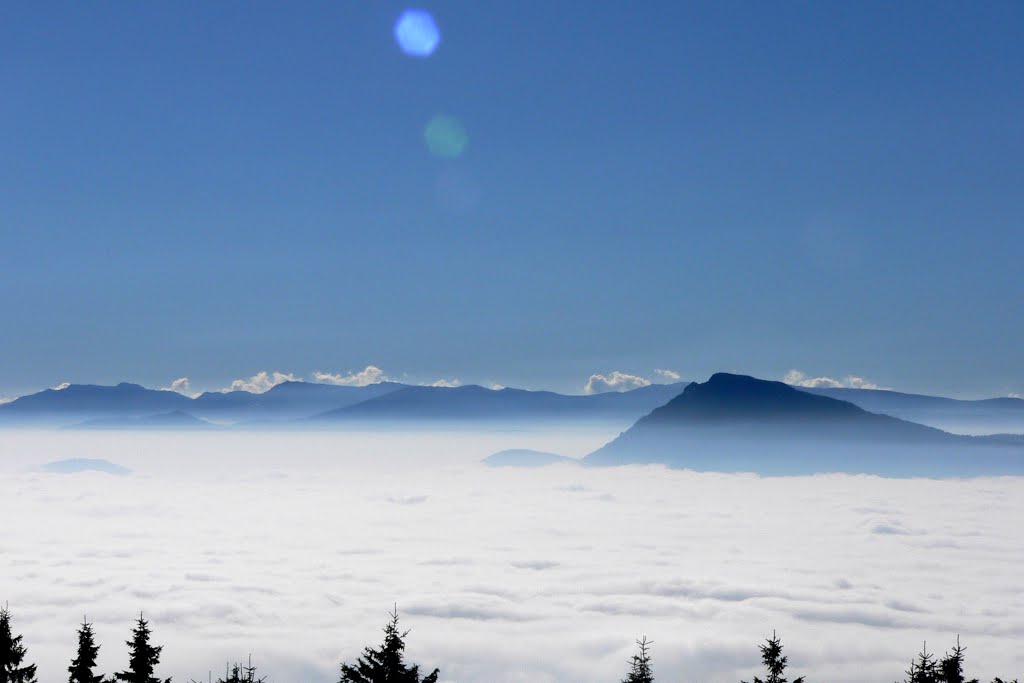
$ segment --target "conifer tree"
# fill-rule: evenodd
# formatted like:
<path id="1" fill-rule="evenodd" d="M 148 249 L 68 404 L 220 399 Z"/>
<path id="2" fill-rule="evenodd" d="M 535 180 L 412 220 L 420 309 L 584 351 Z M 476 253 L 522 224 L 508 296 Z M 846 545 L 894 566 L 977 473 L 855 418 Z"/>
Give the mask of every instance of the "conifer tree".
<path id="1" fill-rule="evenodd" d="M 22 635 L 13 636 L 10 611 L 5 605 L 0 611 L 0 683 L 36 683 L 36 664 L 24 664 L 26 649 L 22 643 Z"/>
<path id="2" fill-rule="evenodd" d="M 159 663 L 162 646 L 154 646 L 150 644 L 150 638 L 151 632 L 141 613 L 133 632 L 133 639 L 126 642 L 130 649 L 129 660 L 129 669 L 115 674 L 115 679 L 127 683 L 161 683 L 160 679 L 154 676 L 155 667 Z M 166 683 L 170 682 L 171 678 L 167 678 Z"/>
<path id="3" fill-rule="evenodd" d="M 103 683 L 104 677 L 93 673 L 99 648 L 95 643 L 92 627 L 83 617 L 83 622 L 78 631 L 78 646 L 77 655 L 68 668 L 69 674 L 69 683 Z"/>
<path id="4" fill-rule="evenodd" d="M 225 674 L 225 678 L 218 679 L 216 683 L 264 683 L 265 678 L 256 678 L 256 673 L 257 667 L 252 665 L 252 659 L 250 654 L 247 666 L 236 663 L 230 667 L 230 672 Z"/>
<path id="5" fill-rule="evenodd" d="M 762 655 L 762 661 L 767 671 L 767 678 L 763 680 L 755 676 L 754 683 L 788 683 L 788 679 L 784 675 L 788 658 L 782 654 L 783 645 L 773 630 L 772 638 L 766 640 L 766 644 L 760 647 Z M 804 677 L 798 677 L 792 683 L 804 683 Z"/>
<path id="6" fill-rule="evenodd" d="M 632 656 L 631 663 L 631 671 L 621 683 L 653 683 L 654 679 L 650 664 L 651 660 L 649 650 L 650 642 L 643 636 L 641 640 L 636 641 L 640 651 Z"/>
<path id="7" fill-rule="evenodd" d="M 354 666 L 342 663 L 340 683 L 436 683 L 439 675 L 439 670 L 435 668 L 433 672 L 421 679 L 418 665 L 406 666 L 404 661 L 405 638 L 409 632 L 399 632 L 398 627 L 397 606 L 394 612 L 390 613 L 391 619 L 384 628 L 385 638 L 380 650 L 366 647 Z"/>
<path id="8" fill-rule="evenodd" d="M 904 683 L 939 683 L 941 679 L 939 670 L 938 663 L 931 654 L 927 652 L 927 646 L 925 642 L 922 649 L 917 659 L 911 661 L 910 667 L 906 672 L 907 678 Z"/>
<path id="9" fill-rule="evenodd" d="M 958 635 L 956 645 L 953 650 L 949 653 L 940 661 L 938 666 L 939 680 L 943 683 L 978 683 L 978 679 L 972 679 L 969 681 L 964 678 L 963 667 L 965 649 L 960 644 Z"/>

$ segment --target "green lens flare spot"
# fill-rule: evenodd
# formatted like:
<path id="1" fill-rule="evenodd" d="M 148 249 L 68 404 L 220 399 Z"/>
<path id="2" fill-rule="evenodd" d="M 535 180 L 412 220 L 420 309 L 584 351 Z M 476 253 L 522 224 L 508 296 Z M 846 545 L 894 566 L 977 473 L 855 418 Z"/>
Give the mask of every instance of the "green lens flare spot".
<path id="1" fill-rule="evenodd" d="M 464 152 L 469 140 L 465 128 L 459 120 L 451 116 L 437 115 L 432 118 L 425 128 L 424 135 L 426 144 L 431 153 L 442 158 L 457 158 Z"/>

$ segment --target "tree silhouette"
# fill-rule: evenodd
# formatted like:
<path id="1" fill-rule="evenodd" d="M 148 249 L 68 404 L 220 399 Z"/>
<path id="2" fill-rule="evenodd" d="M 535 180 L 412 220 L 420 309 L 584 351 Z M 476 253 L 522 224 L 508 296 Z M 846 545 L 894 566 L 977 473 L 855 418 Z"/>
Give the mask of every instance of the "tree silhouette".
<path id="1" fill-rule="evenodd" d="M 354 666 L 342 663 L 340 683 L 436 683 L 440 671 L 435 668 L 433 672 L 420 680 L 418 664 L 407 667 L 403 662 L 405 645 L 404 640 L 409 631 L 402 632 L 398 630 L 397 606 L 394 612 L 390 613 L 391 619 L 384 628 L 385 638 L 380 650 L 366 647 Z"/>
<path id="2" fill-rule="evenodd" d="M 154 646 L 150 644 L 150 638 L 151 632 L 141 613 L 133 632 L 133 639 L 126 642 L 130 649 L 129 662 L 129 670 L 115 674 L 115 679 L 129 683 L 161 683 L 160 679 L 154 676 L 155 666 L 159 663 L 162 646 Z M 171 679 L 167 678 L 165 682 L 169 683 Z"/>
<path id="3" fill-rule="evenodd" d="M 938 668 L 939 680 L 943 683 L 978 683 L 978 679 L 972 679 L 969 681 L 964 678 L 963 667 L 965 649 L 960 644 L 958 635 L 956 645 L 953 650 L 944 657 L 939 663 Z"/>
<path id="4" fill-rule="evenodd" d="M 754 683 L 788 683 L 788 679 L 783 676 L 787 665 L 787 657 L 782 654 L 783 645 L 773 630 L 773 637 L 766 640 L 766 644 L 759 647 L 762 654 L 762 661 L 766 668 L 768 676 L 764 680 L 754 677 Z M 798 677 L 792 683 L 804 683 L 804 677 Z"/>
<path id="5" fill-rule="evenodd" d="M 216 683 L 264 683 L 265 677 L 257 679 L 255 673 L 258 668 L 252 665 L 251 654 L 246 667 L 238 663 L 231 666 L 230 673 L 226 672 L 225 678 L 218 679 Z"/>
<path id="6" fill-rule="evenodd" d="M 653 683 L 654 679 L 650 664 L 651 660 L 649 650 L 650 643 L 645 636 L 636 641 L 640 651 L 632 656 L 631 663 L 631 671 L 621 683 Z"/>
<path id="7" fill-rule="evenodd" d="M 927 645 L 924 643 L 922 650 L 918 655 L 916 660 L 912 660 L 909 669 L 905 672 L 908 678 L 903 683 L 940 683 L 938 663 L 931 654 L 927 652 Z"/>
<path id="8" fill-rule="evenodd" d="M 9 609 L 5 605 L 0 611 L 0 683 L 36 683 L 36 664 L 23 664 L 26 652 L 21 635 L 14 636 L 12 632 Z"/>
<path id="9" fill-rule="evenodd" d="M 83 617 L 83 622 L 78 631 L 78 646 L 77 655 L 68 668 L 69 674 L 69 683 L 103 683 L 104 677 L 93 673 L 99 648 L 94 641 L 94 635 L 91 625 Z"/>

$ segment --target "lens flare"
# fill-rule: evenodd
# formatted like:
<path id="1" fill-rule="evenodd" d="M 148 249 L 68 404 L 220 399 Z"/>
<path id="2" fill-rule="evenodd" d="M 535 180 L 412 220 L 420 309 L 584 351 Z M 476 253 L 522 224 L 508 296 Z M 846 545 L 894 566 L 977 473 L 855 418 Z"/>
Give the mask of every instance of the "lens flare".
<path id="1" fill-rule="evenodd" d="M 443 115 L 435 115 L 425 127 L 424 136 L 426 144 L 431 153 L 441 158 L 456 158 L 462 154 L 469 141 L 468 135 L 462 123 L 454 117 Z"/>
<path id="2" fill-rule="evenodd" d="M 425 10 L 415 9 L 406 9 L 399 17 L 394 26 L 393 32 L 396 41 L 404 53 L 410 56 L 422 58 L 429 57 L 437 48 L 441 39 L 440 31 L 432 15 Z"/>

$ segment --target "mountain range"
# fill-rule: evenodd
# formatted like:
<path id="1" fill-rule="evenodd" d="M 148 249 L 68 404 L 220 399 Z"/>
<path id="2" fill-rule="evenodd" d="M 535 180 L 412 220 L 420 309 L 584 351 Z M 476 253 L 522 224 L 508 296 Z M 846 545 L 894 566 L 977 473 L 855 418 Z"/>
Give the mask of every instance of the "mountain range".
<path id="1" fill-rule="evenodd" d="M 834 471 L 907 476 L 941 474 L 945 476 L 1024 473 L 1024 442 L 1016 438 L 957 435 L 892 416 L 870 412 L 850 402 L 802 390 L 780 382 L 767 381 L 741 375 L 717 373 L 704 383 L 692 383 L 678 396 L 650 413 L 609 443 L 584 458 L 584 463 L 592 465 L 617 465 L 637 463 L 659 463 L 692 469 L 720 471 L 750 471 L 765 474 L 800 474 Z"/>
<path id="2" fill-rule="evenodd" d="M 49 389 L 0 405 L 0 426 L 49 426 L 95 428 L 194 428 L 206 422 L 234 427 L 341 428 L 359 423 L 496 423 L 608 421 L 626 426 L 680 393 L 687 383 L 645 386 L 631 391 L 588 395 L 564 395 L 551 392 L 514 389 L 489 389 L 474 385 L 455 387 L 414 386 L 387 382 L 358 387 L 286 381 L 261 394 L 244 391 L 208 392 L 192 398 L 167 390 L 154 390 L 126 382 L 114 386 L 72 385 L 59 389 Z"/>
<path id="3" fill-rule="evenodd" d="M 123 382 L 115 386 L 75 385 L 42 391 L 0 406 L 0 427 L 47 426 L 83 429 L 182 430 L 237 428 L 347 429 L 359 426 L 378 428 L 436 425 L 470 429 L 491 425 L 506 426 L 593 424 L 624 429 L 620 435 L 582 460 L 587 465 L 658 463 L 695 469 L 785 474 L 836 471 L 899 475 L 964 475 L 1024 473 L 1024 401 L 1013 398 L 967 401 L 878 390 L 805 388 L 728 373 L 717 373 L 706 382 L 651 385 L 628 391 L 586 395 L 572 395 L 508 388 L 491 390 L 480 386 L 440 387 L 382 383 L 359 387 L 286 381 L 261 394 L 243 391 L 209 392 L 193 397 Z M 488 461 L 492 465 L 533 465 L 560 460 L 552 454 L 509 450 Z M 918 416 L 933 421 L 952 420 L 970 429 L 959 435 L 905 418 Z M 1008 426 L 1007 433 L 971 437 L 981 426 Z"/>

